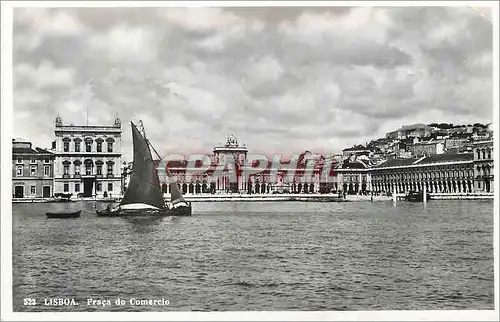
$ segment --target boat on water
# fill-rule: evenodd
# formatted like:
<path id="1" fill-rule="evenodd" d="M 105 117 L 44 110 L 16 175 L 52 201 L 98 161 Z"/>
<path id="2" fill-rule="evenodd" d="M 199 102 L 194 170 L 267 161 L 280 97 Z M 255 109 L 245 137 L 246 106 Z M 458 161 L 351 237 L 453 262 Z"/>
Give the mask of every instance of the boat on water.
<path id="1" fill-rule="evenodd" d="M 82 209 L 77 211 L 71 211 L 51 212 L 46 212 L 46 215 L 48 219 L 60 219 L 79 218 L 81 214 Z"/>
<path id="2" fill-rule="evenodd" d="M 417 202 L 423 202 L 424 200 L 424 192 L 422 191 L 409 191 L 405 198 L 406 201 Z M 426 193 L 426 200 L 430 200 L 431 198 L 430 194 L 428 193 Z"/>
<path id="3" fill-rule="evenodd" d="M 96 214 L 101 217 L 126 217 L 149 216 L 190 216 L 192 212 L 191 204 L 184 199 L 176 182 L 171 182 L 170 187 L 171 201 L 167 203 L 164 199 L 157 171 L 151 153 L 151 148 L 154 149 L 146 137 L 142 122 L 139 123 L 142 129 L 142 133 L 132 121 L 131 123 L 133 144 L 133 167 L 129 183 L 124 196 L 115 208 L 109 203 L 107 209 L 97 210 Z M 168 178 L 173 178 L 168 170 L 167 171 Z"/>
<path id="4" fill-rule="evenodd" d="M 54 201 L 57 202 L 71 202 L 71 199 L 72 193 L 55 193 L 54 196 L 55 197 Z"/>

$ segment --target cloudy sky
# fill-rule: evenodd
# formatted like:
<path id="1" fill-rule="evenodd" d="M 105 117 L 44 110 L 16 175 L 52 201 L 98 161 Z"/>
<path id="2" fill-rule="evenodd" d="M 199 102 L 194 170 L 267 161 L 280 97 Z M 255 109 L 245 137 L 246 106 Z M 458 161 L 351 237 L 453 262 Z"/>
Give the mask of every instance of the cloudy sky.
<path id="1" fill-rule="evenodd" d="M 319 152 L 333 152 L 380 137 L 404 124 L 439 122 L 465 123 L 492 122 L 492 22 L 470 7 L 391 8 L 347 7 L 313 8 L 247 8 L 16 8 L 14 12 L 14 136 L 29 139 L 37 146 L 48 147 L 53 139 L 54 118 L 59 114 L 65 123 L 85 124 L 88 107 L 90 124 L 112 124 L 115 116 L 119 116 L 123 123 L 123 158 L 131 159 L 131 136 L 129 122 L 143 119 L 148 136 L 160 153 L 208 152 L 232 132 L 255 153 L 298 153 L 307 149 Z"/>

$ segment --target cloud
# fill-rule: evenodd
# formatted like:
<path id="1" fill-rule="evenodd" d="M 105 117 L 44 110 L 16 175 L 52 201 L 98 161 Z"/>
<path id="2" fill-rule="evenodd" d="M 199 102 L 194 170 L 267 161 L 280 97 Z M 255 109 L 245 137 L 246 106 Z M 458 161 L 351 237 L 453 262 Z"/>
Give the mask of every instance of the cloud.
<path id="1" fill-rule="evenodd" d="M 31 139 L 38 145 L 49 146 L 53 135 L 53 120 L 58 113 L 66 123 L 86 123 L 88 109 L 90 123 L 112 124 L 117 114 L 123 122 L 123 150 L 125 159 L 132 159 L 129 121 L 143 119 L 149 138 L 162 153 L 208 152 L 229 133 L 235 133 L 252 151 L 267 152 L 299 153 L 304 150 L 335 151 L 380 137 L 404 124 L 420 122 L 490 122 L 492 117 L 492 23 L 478 12 L 467 7 L 309 8 L 305 7 L 248 8 L 16 8 L 14 18 L 14 135 Z"/>

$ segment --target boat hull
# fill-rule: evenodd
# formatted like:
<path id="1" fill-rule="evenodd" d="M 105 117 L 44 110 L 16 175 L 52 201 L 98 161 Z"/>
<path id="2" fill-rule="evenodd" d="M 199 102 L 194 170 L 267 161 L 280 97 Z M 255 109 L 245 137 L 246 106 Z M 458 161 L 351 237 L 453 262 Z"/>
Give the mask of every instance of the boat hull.
<path id="1" fill-rule="evenodd" d="M 409 193 L 405 198 L 406 201 L 415 202 L 423 202 L 424 200 L 424 198 L 423 193 Z M 431 197 L 429 194 L 425 194 L 427 195 L 427 201 L 431 199 Z"/>
<path id="2" fill-rule="evenodd" d="M 191 207 L 186 207 L 182 206 L 177 208 L 169 209 L 161 209 L 157 210 L 153 209 L 129 210 L 120 210 L 112 211 L 105 209 L 96 211 L 97 216 L 102 217 L 157 217 L 180 216 L 192 216 L 192 211 Z"/>
<path id="3" fill-rule="evenodd" d="M 79 218 L 81 214 L 81 210 L 73 212 L 59 212 L 55 213 L 47 212 L 46 215 L 48 219 L 62 219 L 75 218 Z"/>

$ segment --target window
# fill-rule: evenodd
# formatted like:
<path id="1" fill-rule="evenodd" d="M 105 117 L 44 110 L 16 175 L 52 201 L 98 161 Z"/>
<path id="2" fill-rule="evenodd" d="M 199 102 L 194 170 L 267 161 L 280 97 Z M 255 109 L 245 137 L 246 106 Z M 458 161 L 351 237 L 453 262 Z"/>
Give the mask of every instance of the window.
<path id="1" fill-rule="evenodd" d="M 86 152 L 91 152 L 92 144 L 91 142 L 87 142 L 85 143 L 86 147 Z"/>
<path id="2" fill-rule="evenodd" d="M 113 190 L 113 183 L 108 183 L 108 192 L 114 191 Z"/>
<path id="3" fill-rule="evenodd" d="M 88 164 L 85 166 L 86 170 L 86 175 L 92 175 L 92 168 L 90 164 Z"/>
<path id="4" fill-rule="evenodd" d="M 45 165 L 44 168 L 44 176 L 50 176 L 50 166 Z"/>
<path id="5" fill-rule="evenodd" d="M 69 192 L 69 184 L 68 183 L 64 183 L 63 188 L 64 192 Z"/>
<path id="6" fill-rule="evenodd" d="M 66 175 L 69 175 L 69 165 L 64 165 L 64 173 L 62 174 Z"/>
<path id="7" fill-rule="evenodd" d="M 49 164 L 50 163 L 50 159 L 49 158 L 45 158 L 44 161 L 44 163 Z"/>
<path id="8" fill-rule="evenodd" d="M 32 164 L 36 164 L 36 159 L 31 159 L 30 162 Z"/>
<path id="9" fill-rule="evenodd" d="M 32 185 L 30 187 L 30 192 L 32 195 L 36 194 L 36 186 Z"/>
<path id="10" fill-rule="evenodd" d="M 79 192 L 80 190 L 80 184 L 79 183 L 75 183 L 75 192 Z"/>
<path id="11" fill-rule="evenodd" d="M 69 152 L 69 142 L 63 142 L 64 146 L 63 144 L 63 151 L 65 152 Z"/>
<path id="12" fill-rule="evenodd" d="M 75 152 L 80 152 L 80 142 L 75 142 Z"/>
<path id="13" fill-rule="evenodd" d="M 113 144 L 112 142 L 108 142 L 107 145 L 107 151 L 109 152 L 113 152 Z"/>
<path id="14" fill-rule="evenodd" d="M 80 165 L 75 165 L 74 167 L 75 175 L 80 175 Z"/>
<path id="15" fill-rule="evenodd" d="M 97 152 L 102 152 L 102 142 L 97 142 Z"/>
<path id="16" fill-rule="evenodd" d="M 488 159 L 491 159 L 491 150 L 488 149 Z"/>
<path id="17" fill-rule="evenodd" d="M 107 167 L 107 173 L 108 175 L 112 175 L 113 173 L 113 164 L 108 164 Z"/>
<path id="18" fill-rule="evenodd" d="M 36 166 L 31 166 L 30 169 L 30 175 L 32 176 L 36 176 L 37 168 Z"/>
<path id="19" fill-rule="evenodd" d="M 100 191 L 98 192 L 102 191 L 102 184 L 101 182 L 97 182 L 96 185 L 96 191 Z"/>
<path id="20" fill-rule="evenodd" d="M 99 175 L 102 175 L 102 166 L 101 164 L 97 164 L 96 167 L 97 167 L 96 169 L 97 173 L 95 174 Z"/>
<path id="21" fill-rule="evenodd" d="M 17 158 L 17 162 L 16 160 L 17 164 L 23 164 L 23 159 L 21 158 Z"/>
<path id="22" fill-rule="evenodd" d="M 16 171 L 16 176 L 23 176 L 23 166 L 17 166 Z"/>

